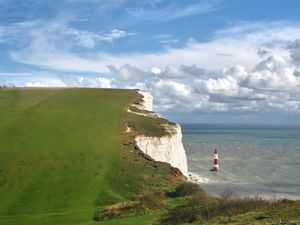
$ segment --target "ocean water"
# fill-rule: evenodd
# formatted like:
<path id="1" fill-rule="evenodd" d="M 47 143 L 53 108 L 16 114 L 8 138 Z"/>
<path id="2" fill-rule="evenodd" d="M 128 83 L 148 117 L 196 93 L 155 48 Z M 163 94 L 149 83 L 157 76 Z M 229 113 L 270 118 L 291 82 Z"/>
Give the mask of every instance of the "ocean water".
<path id="1" fill-rule="evenodd" d="M 187 154 L 189 170 L 194 176 L 203 188 L 210 193 L 217 196 L 225 190 L 230 190 L 235 194 L 239 196 L 261 196 L 271 198 L 281 198 L 300 199 L 300 127 L 276 126 L 238 125 L 182 124 L 183 138 L 183 143 Z M 214 172 L 208 171 L 213 165 L 213 151 L 216 147 L 219 152 L 219 161 L 220 171 Z"/>

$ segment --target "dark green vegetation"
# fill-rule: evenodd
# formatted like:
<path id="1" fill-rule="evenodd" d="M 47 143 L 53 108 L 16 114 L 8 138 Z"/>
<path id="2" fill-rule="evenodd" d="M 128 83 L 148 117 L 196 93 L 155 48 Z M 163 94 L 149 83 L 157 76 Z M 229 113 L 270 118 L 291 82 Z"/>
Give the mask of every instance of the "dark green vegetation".
<path id="1" fill-rule="evenodd" d="M 131 122 L 139 121 L 141 116 L 127 113 L 125 109 L 129 103 L 136 100 L 137 96 L 135 91 L 100 89 L 7 89 L 0 89 L 0 224 L 94 224 L 93 217 L 97 208 L 122 201 L 135 200 L 145 188 L 156 189 L 160 191 L 168 190 L 174 186 L 175 182 L 171 175 L 171 171 L 168 165 L 147 160 L 135 150 L 132 143 L 124 144 L 131 136 L 122 132 L 129 116 Z M 150 120 L 148 124 L 150 130 L 160 129 L 153 127 Z M 151 220 L 153 216 L 145 216 Z M 144 127 L 148 125 L 144 123 Z"/>
<path id="2" fill-rule="evenodd" d="M 203 224 L 281 224 L 286 224 L 300 220 L 300 202 L 278 201 L 269 202 L 259 199 L 237 199 L 225 192 L 220 199 L 211 197 L 196 185 L 183 183 L 180 174 L 166 164 L 152 161 L 149 157 L 145 157 L 135 146 L 132 138 L 134 134 L 143 133 L 150 135 L 162 135 L 166 132 L 159 124 L 169 122 L 163 119 L 146 117 L 126 112 L 128 105 L 133 102 L 138 103 L 140 98 L 135 91 L 102 89 L 23 89 L 1 88 L 0 93 L 0 225 L 61 225 L 72 224 L 76 225 L 103 224 L 113 225 L 118 224 L 178 224 L 182 223 Z M 124 132 L 127 125 L 133 130 L 129 133 Z M 131 109 L 143 114 L 143 111 L 132 108 Z"/>
<path id="3" fill-rule="evenodd" d="M 186 223 L 195 224 L 275 224 L 297 224 L 300 219 L 300 201 L 294 201 L 283 199 L 271 199 L 267 200 L 259 197 L 251 198 L 238 198 L 229 190 L 224 191 L 219 198 L 212 197 L 202 190 L 197 184 L 189 183 L 183 183 L 176 187 L 175 191 L 171 193 L 173 197 L 185 197 L 186 202 L 183 203 L 169 209 L 160 219 L 156 224 L 168 224 L 173 225 Z"/>

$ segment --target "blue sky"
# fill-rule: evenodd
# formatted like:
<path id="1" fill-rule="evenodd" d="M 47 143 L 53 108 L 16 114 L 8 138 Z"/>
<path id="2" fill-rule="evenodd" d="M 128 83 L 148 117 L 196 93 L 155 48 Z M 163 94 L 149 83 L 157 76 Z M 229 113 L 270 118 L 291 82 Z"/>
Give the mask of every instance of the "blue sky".
<path id="1" fill-rule="evenodd" d="M 26 86 L 100 87 L 125 88 L 141 88 L 149 91 L 155 96 L 154 109 L 176 121 L 189 122 L 280 123 L 300 123 L 300 40 L 300 2 L 296 0 L 185 0 L 70 0 L 50 1 L 42 0 L 0 0 L 0 82 L 5 85 Z"/>

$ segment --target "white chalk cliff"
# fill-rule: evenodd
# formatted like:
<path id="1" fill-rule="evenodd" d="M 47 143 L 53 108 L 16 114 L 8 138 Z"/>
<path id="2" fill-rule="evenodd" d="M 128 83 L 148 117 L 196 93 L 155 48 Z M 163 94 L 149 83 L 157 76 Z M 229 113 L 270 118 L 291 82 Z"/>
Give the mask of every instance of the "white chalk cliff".
<path id="1" fill-rule="evenodd" d="M 142 135 L 135 136 L 135 140 L 137 145 L 141 151 L 148 155 L 155 160 L 168 163 L 172 166 L 178 168 L 184 176 L 188 177 L 188 169 L 186 155 L 182 142 L 182 137 L 181 128 L 179 124 L 161 124 L 161 125 L 167 133 L 166 135 L 159 137 L 153 137 Z M 153 98 L 150 93 L 142 91 L 138 91 L 143 97 L 141 104 L 134 106 L 142 110 L 152 111 L 152 104 Z M 143 116 L 153 116 L 153 113 L 148 113 Z"/>
<path id="2" fill-rule="evenodd" d="M 142 101 L 143 100 L 142 104 L 137 107 L 142 110 L 152 111 L 153 109 L 153 96 L 148 92 L 143 91 L 139 90 L 138 93 L 142 95 L 143 97 Z"/>

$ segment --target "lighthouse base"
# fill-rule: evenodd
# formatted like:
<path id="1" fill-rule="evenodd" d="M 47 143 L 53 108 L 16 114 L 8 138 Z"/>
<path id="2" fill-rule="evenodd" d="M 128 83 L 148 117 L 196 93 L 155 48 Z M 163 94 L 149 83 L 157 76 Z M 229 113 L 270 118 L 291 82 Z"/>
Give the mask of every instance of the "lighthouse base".
<path id="1" fill-rule="evenodd" d="M 210 169 L 210 171 L 218 171 L 218 168 L 216 167 L 212 167 L 214 168 Z"/>

